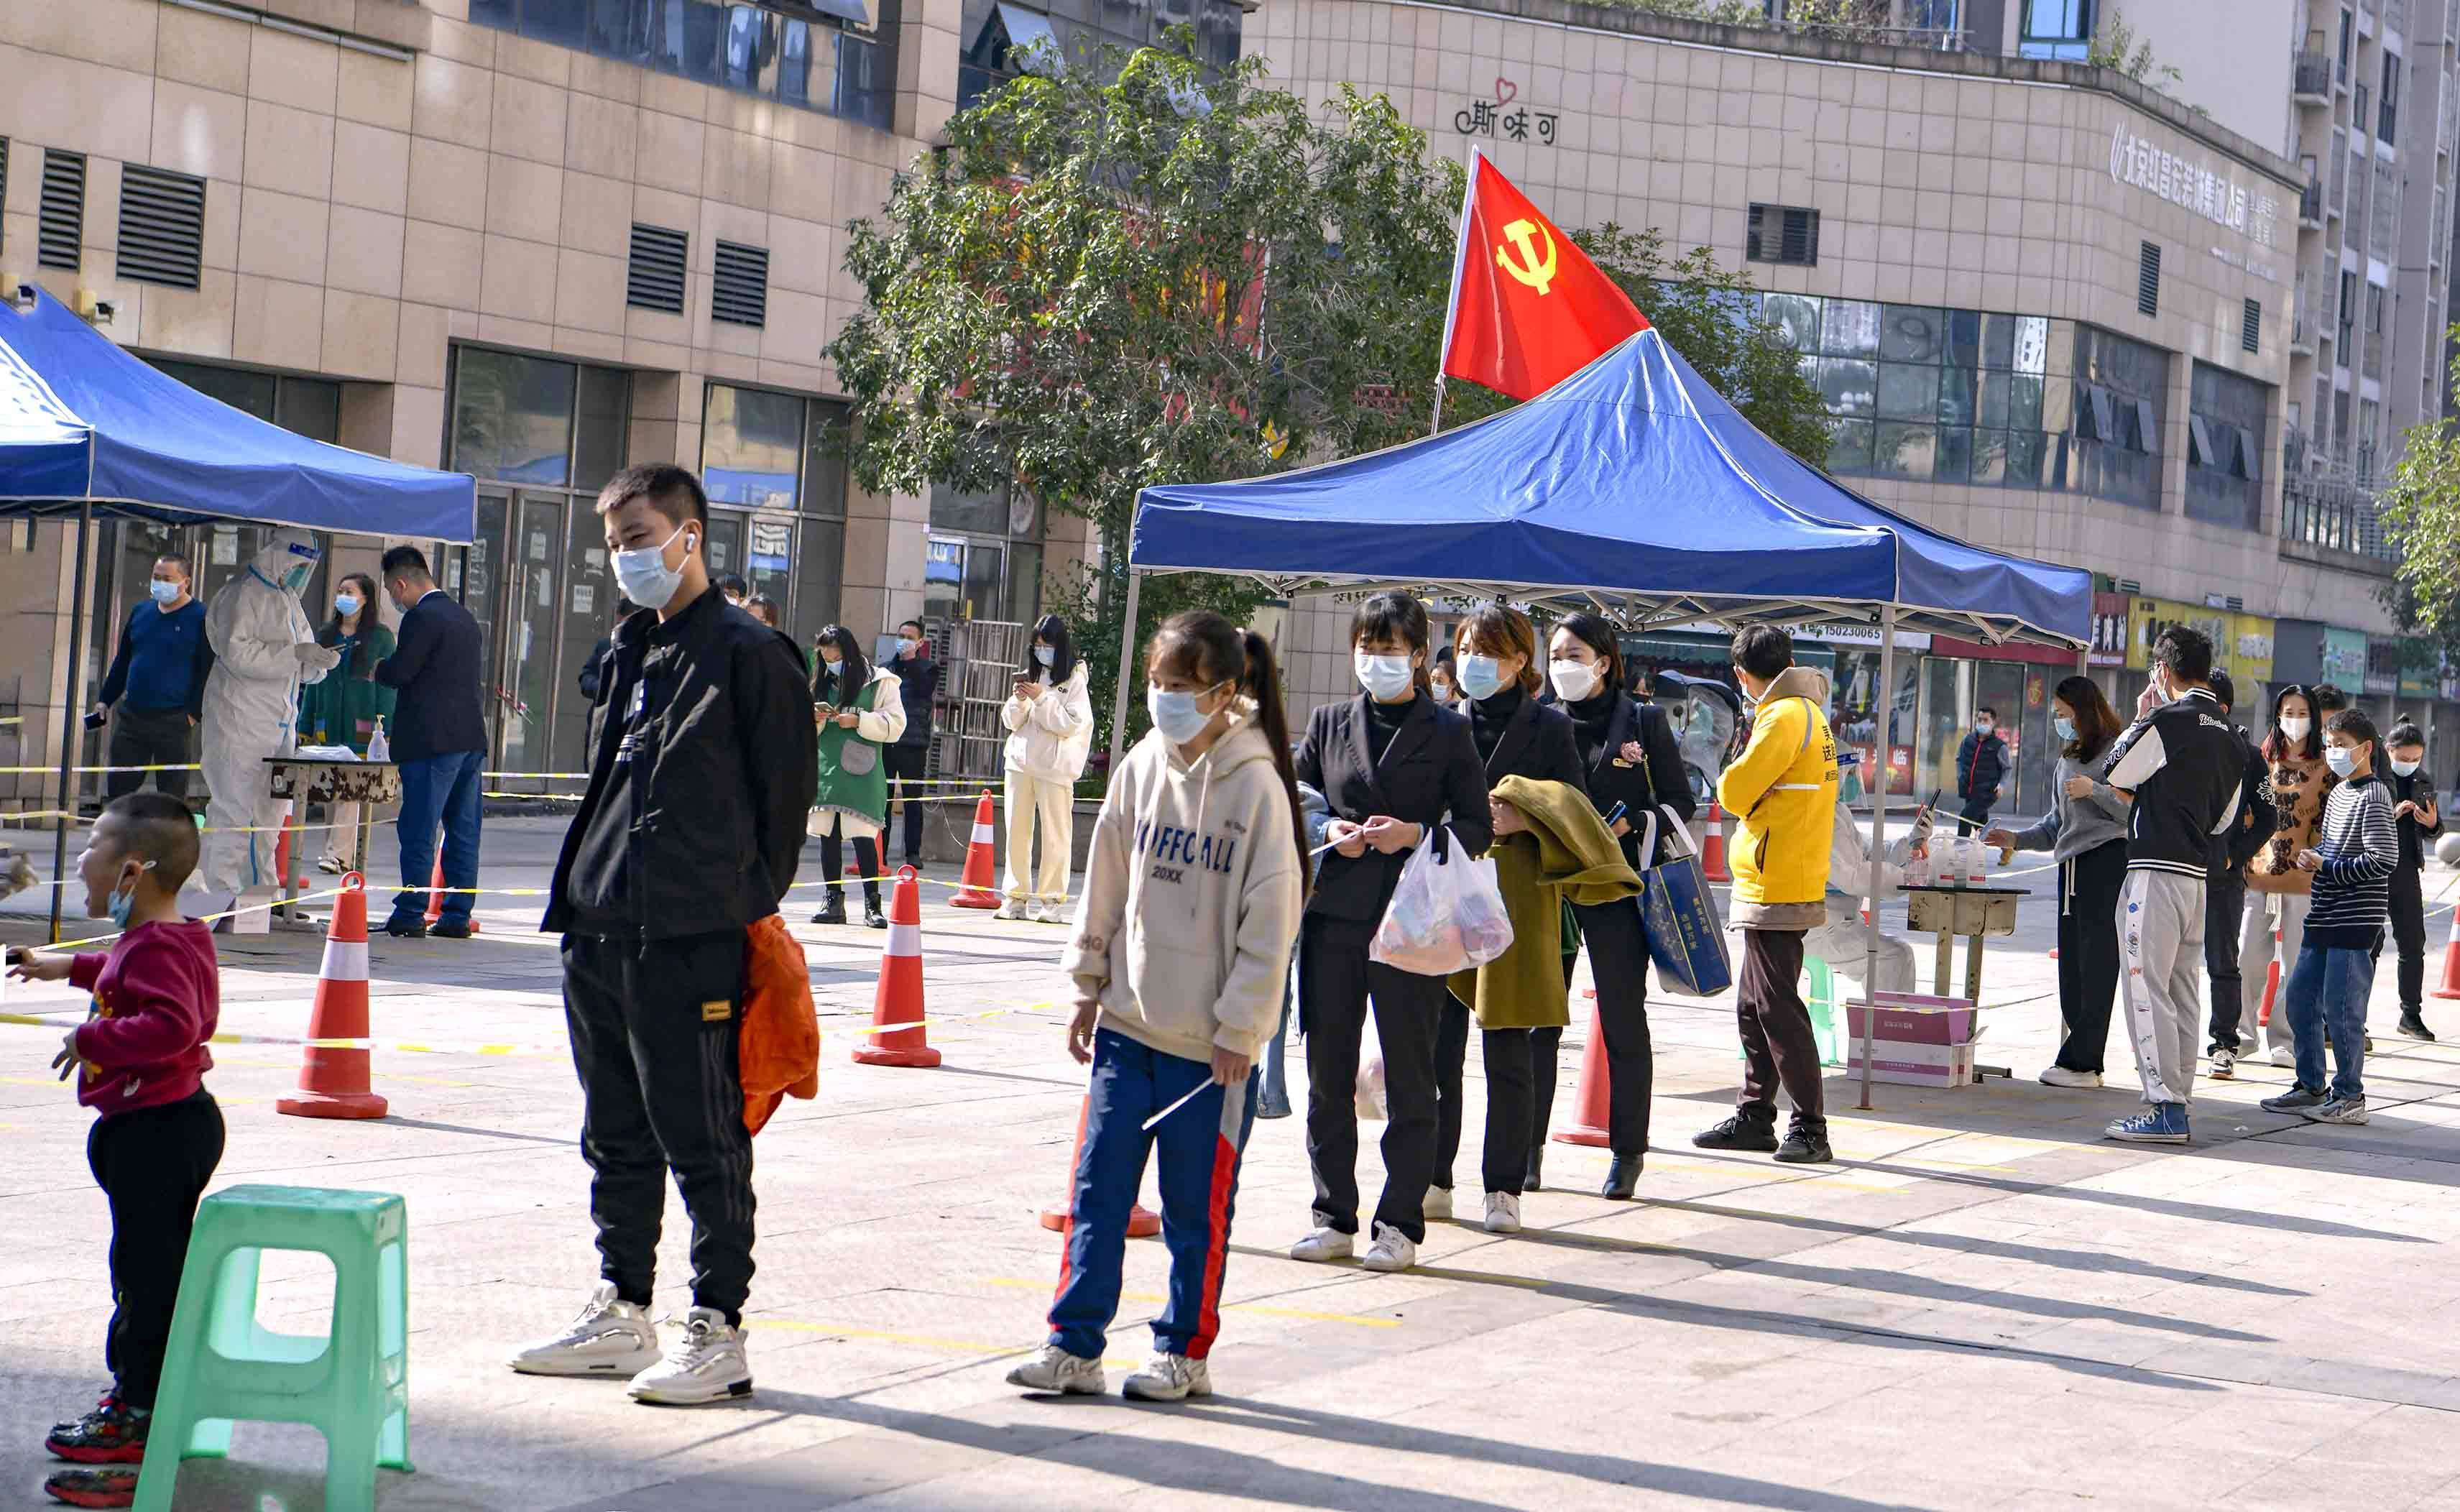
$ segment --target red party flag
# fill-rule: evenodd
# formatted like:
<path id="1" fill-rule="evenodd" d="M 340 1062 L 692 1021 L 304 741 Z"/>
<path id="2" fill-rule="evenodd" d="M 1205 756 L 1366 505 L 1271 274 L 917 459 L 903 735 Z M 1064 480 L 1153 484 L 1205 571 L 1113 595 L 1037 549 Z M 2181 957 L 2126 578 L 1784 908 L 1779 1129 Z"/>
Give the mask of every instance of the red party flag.
<path id="1" fill-rule="evenodd" d="M 1649 324 L 1625 293 L 1476 150 L 1473 148 L 1442 358 L 1444 375 L 1472 379 L 1517 399 L 1533 398 Z"/>

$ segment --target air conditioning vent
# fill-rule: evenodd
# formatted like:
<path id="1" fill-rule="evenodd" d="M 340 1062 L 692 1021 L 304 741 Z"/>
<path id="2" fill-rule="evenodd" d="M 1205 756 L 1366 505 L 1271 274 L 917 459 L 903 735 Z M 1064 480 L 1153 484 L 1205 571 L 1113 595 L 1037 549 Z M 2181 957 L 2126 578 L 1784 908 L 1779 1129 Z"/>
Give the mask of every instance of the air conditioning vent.
<path id="1" fill-rule="evenodd" d="M 627 276 L 627 306 L 675 314 L 683 313 L 686 308 L 688 235 L 684 231 L 638 224 L 632 226 Z"/>
<path id="2" fill-rule="evenodd" d="M 765 326 L 766 276 L 769 258 L 768 249 L 717 241 L 714 245 L 714 257 L 711 314 L 715 320 L 755 328 Z"/>
<path id="3" fill-rule="evenodd" d="M 2139 580 L 2118 579 L 2116 583 L 2116 591 L 2122 594 L 2132 596 L 2141 594 L 2143 590 Z"/>
<path id="4" fill-rule="evenodd" d="M 2251 298 L 2243 300 L 2241 345 L 2244 351 L 2251 353 L 2259 351 L 2262 314 L 2260 302 Z"/>
<path id="5" fill-rule="evenodd" d="M 2161 247 L 2156 244 L 2148 241 L 2141 244 L 2137 301 L 2138 311 L 2149 318 L 2158 315 L 2161 263 Z"/>
<path id="6" fill-rule="evenodd" d="M 199 287 L 206 183 L 200 178 L 132 164 L 123 167 L 117 271 L 121 278 L 192 289 Z"/>
<path id="7" fill-rule="evenodd" d="M 43 266 L 73 270 L 80 269 L 87 160 L 83 155 L 46 150 L 38 211 L 38 264 Z"/>

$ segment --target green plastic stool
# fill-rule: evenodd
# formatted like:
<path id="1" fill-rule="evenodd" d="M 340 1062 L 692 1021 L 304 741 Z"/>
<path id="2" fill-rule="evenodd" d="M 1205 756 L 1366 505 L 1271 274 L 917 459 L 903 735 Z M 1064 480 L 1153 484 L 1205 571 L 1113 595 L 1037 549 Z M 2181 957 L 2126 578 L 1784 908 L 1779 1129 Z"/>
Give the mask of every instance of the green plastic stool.
<path id="1" fill-rule="evenodd" d="M 227 1457 L 234 1420 L 301 1422 L 320 1429 L 329 1443 L 326 1505 L 332 1510 L 372 1508 L 377 1466 L 408 1471 L 406 1208 L 398 1194 L 245 1184 L 212 1194 L 200 1206 L 185 1262 L 164 1371 L 134 1507 L 169 1512 L 180 1459 Z M 256 1322 L 260 1257 L 267 1249 L 322 1253 L 335 1267 L 335 1290 L 329 1337 L 273 1333 Z"/>

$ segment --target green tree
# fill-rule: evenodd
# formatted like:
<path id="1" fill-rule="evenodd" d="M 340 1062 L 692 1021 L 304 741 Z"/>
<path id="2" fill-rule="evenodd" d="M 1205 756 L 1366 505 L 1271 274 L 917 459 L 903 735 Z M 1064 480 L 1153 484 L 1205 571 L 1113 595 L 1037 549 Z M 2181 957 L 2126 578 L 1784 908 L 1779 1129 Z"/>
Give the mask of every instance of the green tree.
<path id="1" fill-rule="evenodd" d="M 2393 579 L 2383 590 L 2382 599 L 2399 625 L 2436 643 L 2449 661 L 2460 662 L 2460 424 L 2447 418 L 2411 427 L 2404 433 L 2402 458 L 2377 502 L 2378 516 L 2396 556 Z M 2451 369 L 2452 381 L 2460 383 L 2460 359 Z M 2451 340 L 2460 341 L 2460 324 L 2448 332 Z"/>
<path id="2" fill-rule="evenodd" d="M 976 492 L 1007 486 L 1091 520 L 1103 549 L 1100 571 L 1052 585 L 1055 605 L 1081 624 L 1098 709 L 1112 706 L 1130 523 L 1136 491 L 1149 484 L 1238 478 L 1397 443 L 1423 426 L 1431 390 L 1462 170 L 1430 171 L 1423 139 L 1384 98 L 1345 90 L 1318 113 L 1294 95 L 1262 87 L 1260 59 L 1209 78 L 1185 53 L 1182 47 L 1108 54 L 1102 69 L 1049 62 L 950 120 L 950 146 L 895 181 L 883 214 L 849 227 L 847 262 L 866 300 L 827 351 L 858 412 L 852 468 L 867 489 L 922 492 L 935 481 Z M 1262 597 L 1246 584 L 1177 576 L 1145 585 L 1137 640 L 1166 613 L 1199 603 L 1241 616 Z"/>

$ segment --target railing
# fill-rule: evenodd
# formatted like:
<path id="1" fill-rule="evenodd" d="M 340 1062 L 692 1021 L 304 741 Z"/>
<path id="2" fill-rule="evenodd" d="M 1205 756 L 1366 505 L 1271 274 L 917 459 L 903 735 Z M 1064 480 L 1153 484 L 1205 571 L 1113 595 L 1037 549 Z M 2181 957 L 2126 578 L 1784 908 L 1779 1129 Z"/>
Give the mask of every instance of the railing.
<path id="1" fill-rule="evenodd" d="M 2397 553 L 2385 534 L 2371 491 L 2348 478 L 2292 472 L 2285 478 L 2281 512 L 2281 539 L 2389 563 L 2397 560 Z"/>
<path id="2" fill-rule="evenodd" d="M 2322 219 L 2322 187 L 2320 181 L 2310 181 L 2301 191 L 2299 199 L 2299 219 L 2301 224 L 2320 226 Z"/>
<path id="3" fill-rule="evenodd" d="M 2310 99 L 2318 103 L 2328 103 L 2331 92 L 2331 64 L 2329 56 L 2321 51 L 2300 50 L 2293 54 L 2294 95 L 2302 100 Z"/>

